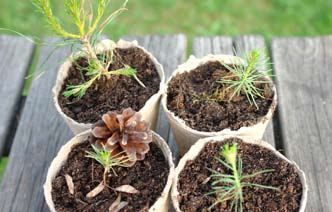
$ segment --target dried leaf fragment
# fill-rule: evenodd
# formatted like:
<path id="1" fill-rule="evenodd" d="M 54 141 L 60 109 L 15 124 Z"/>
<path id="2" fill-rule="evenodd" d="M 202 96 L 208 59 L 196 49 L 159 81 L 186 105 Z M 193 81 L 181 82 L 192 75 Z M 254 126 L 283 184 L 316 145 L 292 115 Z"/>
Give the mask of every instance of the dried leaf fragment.
<path id="1" fill-rule="evenodd" d="M 128 205 L 128 202 L 123 201 L 121 202 L 120 203 L 117 207 L 113 212 L 117 212 L 124 208 L 124 207 Z"/>
<path id="2" fill-rule="evenodd" d="M 69 193 L 73 195 L 74 193 L 74 185 L 72 177 L 67 174 L 65 174 L 65 178 L 66 182 L 69 192 Z"/>
<path id="3" fill-rule="evenodd" d="M 117 199 L 113 202 L 109 208 L 109 212 L 111 212 L 115 210 L 117 208 L 121 201 L 121 195 L 118 195 Z"/>
<path id="4" fill-rule="evenodd" d="M 121 195 L 118 195 L 117 199 L 113 202 L 109 208 L 109 212 L 117 212 L 124 208 L 127 204 L 128 206 L 128 202 L 122 201 L 121 200 Z"/>
<path id="5" fill-rule="evenodd" d="M 139 191 L 133 187 L 129 185 L 124 185 L 120 186 L 114 189 L 115 191 L 127 193 L 134 194 L 139 193 Z"/>
<path id="6" fill-rule="evenodd" d="M 105 187 L 104 183 L 102 182 L 85 196 L 88 198 L 92 198 L 99 194 L 101 192 L 102 192 Z"/>

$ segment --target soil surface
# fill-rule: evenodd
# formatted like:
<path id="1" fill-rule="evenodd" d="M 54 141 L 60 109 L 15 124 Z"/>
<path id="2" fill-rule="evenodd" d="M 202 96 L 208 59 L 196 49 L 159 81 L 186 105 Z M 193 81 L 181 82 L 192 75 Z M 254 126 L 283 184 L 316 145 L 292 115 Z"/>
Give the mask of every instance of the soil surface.
<path id="1" fill-rule="evenodd" d="M 256 86 L 263 90 L 262 94 L 265 98 L 257 98 L 256 102 L 259 109 L 257 109 L 255 105 L 250 103 L 246 97 L 245 93 L 241 93 L 239 97 L 234 97 L 230 102 L 228 97 L 226 101 L 215 101 L 207 100 L 206 95 L 211 96 L 216 90 L 220 91 L 225 90 L 222 84 L 215 82 L 230 73 L 218 62 L 209 62 L 191 71 L 176 75 L 168 85 L 167 98 L 167 106 L 170 111 L 174 112 L 176 116 L 180 117 L 190 127 L 198 131 L 215 132 L 228 128 L 235 130 L 245 126 L 250 126 L 255 124 L 263 117 L 267 114 L 273 99 L 274 93 L 269 84 L 257 84 Z M 229 92 L 225 97 L 230 96 Z"/>
<path id="2" fill-rule="evenodd" d="M 255 145 L 243 143 L 240 139 L 231 138 L 223 142 L 213 143 L 208 143 L 204 148 L 196 159 L 192 161 L 188 161 L 185 167 L 180 173 L 178 186 L 180 201 L 179 200 L 181 211 L 188 212 L 202 211 L 207 212 L 209 207 L 216 201 L 216 195 L 205 195 L 211 191 L 211 184 L 213 180 L 208 179 L 211 173 L 207 168 L 211 168 L 221 173 L 230 174 L 233 173 L 214 158 L 219 156 L 220 148 L 226 143 L 238 142 L 238 153 L 243 161 L 243 175 L 255 173 L 255 172 L 269 169 L 273 169 L 273 172 L 261 174 L 249 180 L 252 183 L 271 186 L 280 189 L 279 191 L 255 187 L 245 187 L 243 190 L 243 211 L 258 212 L 298 212 L 302 195 L 302 184 L 294 166 L 272 154 L 270 150 Z M 231 200 L 215 206 L 211 211 L 230 212 Z"/>
<path id="3" fill-rule="evenodd" d="M 92 151 L 89 141 L 85 141 L 84 143 L 80 144 L 73 148 L 69 155 L 68 160 L 52 183 L 52 197 L 55 204 L 55 208 L 59 212 L 108 212 L 109 207 L 116 199 L 120 193 L 109 188 L 117 188 L 122 185 L 130 185 L 139 190 L 139 194 L 133 194 L 121 193 L 121 201 L 125 201 L 129 203 L 122 211 L 131 211 L 135 212 L 142 211 L 147 211 L 155 202 L 162 192 L 166 184 L 169 172 L 169 166 L 161 150 L 154 143 L 150 144 L 151 150 L 146 154 L 146 158 L 142 161 L 138 161 L 131 168 L 114 167 L 118 177 L 111 173 L 107 180 L 108 188 L 106 188 L 99 194 L 93 198 L 86 198 L 86 194 L 95 188 L 102 181 L 103 173 L 103 168 L 99 163 L 92 159 L 85 157 L 87 151 Z M 75 189 L 74 195 L 70 194 L 64 177 L 65 173 L 72 177 Z"/>
<path id="4" fill-rule="evenodd" d="M 79 99 L 74 97 L 66 98 L 62 95 L 65 90 L 67 85 L 79 85 L 89 80 L 90 78 L 85 79 L 84 75 L 86 71 L 87 61 L 85 58 L 79 58 L 70 69 L 68 76 L 65 80 L 62 89 L 58 98 L 60 106 L 65 114 L 80 123 L 93 123 L 100 119 L 102 115 L 109 111 L 116 111 L 120 114 L 124 108 L 132 107 L 136 112 L 141 109 L 149 98 L 154 94 L 158 92 L 160 84 L 160 78 L 153 62 L 144 51 L 136 47 L 135 48 L 121 49 L 119 48 L 115 49 L 114 60 L 113 64 L 109 67 L 109 71 L 119 69 L 124 67 L 124 64 L 136 69 L 138 78 L 143 82 L 146 88 L 142 87 L 133 77 L 119 76 L 111 76 L 111 77 L 115 83 L 113 83 L 104 76 L 93 84 L 87 91 L 83 98 Z"/>

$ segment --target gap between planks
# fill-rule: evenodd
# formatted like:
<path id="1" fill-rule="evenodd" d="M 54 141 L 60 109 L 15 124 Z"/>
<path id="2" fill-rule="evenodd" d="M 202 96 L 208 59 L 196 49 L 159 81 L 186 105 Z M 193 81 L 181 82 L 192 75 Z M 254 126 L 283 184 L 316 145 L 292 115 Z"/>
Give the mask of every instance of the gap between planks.
<path id="1" fill-rule="evenodd" d="M 186 55 L 187 43 L 187 39 L 184 35 L 181 34 L 177 35 L 152 35 L 142 37 L 140 36 L 127 36 L 123 37 L 123 39 L 131 41 L 136 39 L 138 43 L 152 53 L 163 66 L 165 74 L 166 81 L 168 80 L 172 73 L 177 67 L 177 66 L 185 61 Z M 174 137 L 169 125 L 165 112 L 160 104 L 160 107 L 157 125 L 156 132 L 163 138 L 167 141 L 172 152 L 175 163 L 179 158 L 179 153 L 175 142 Z"/>
<path id="2" fill-rule="evenodd" d="M 21 37 L 9 35 L 0 35 L 0 77 L 1 81 L 0 90 L 0 100 L 1 98 L 0 111 L 0 157 L 7 152 L 6 147 L 11 144 L 18 120 L 17 114 L 20 109 L 20 104 L 22 101 L 22 93 L 25 81 L 25 77 L 27 73 L 31 63 L 35 48 L 34 44 Z"/>

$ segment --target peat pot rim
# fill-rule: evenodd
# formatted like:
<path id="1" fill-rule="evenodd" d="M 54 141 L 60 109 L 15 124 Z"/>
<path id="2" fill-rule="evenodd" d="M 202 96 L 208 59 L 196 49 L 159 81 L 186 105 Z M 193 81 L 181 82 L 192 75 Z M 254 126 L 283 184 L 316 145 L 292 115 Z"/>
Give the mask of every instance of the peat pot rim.
<path id="1" fill-rule="evenodd" d="M 262 140 L 258 140 L 251 137 L 245 136 L 234 136 L 230 135 L 228 136 L 220 136 L 204 138 L 198 140 L 195 144 L 191 146 L 190 150 L 181 158 L 175 170 L 175 174 L 171 190 L 171 196 L 174 209 L 178 212 L 181 212 L 179 205 L 179 193 L 177 189 L 178 183 L 178 177 L 181 172 L 185 166 L 187 161 L 195 159 L 200 153 L 208 143 L 222 142 L 226 139 L 231 138 L 239 138 L 245 143 L 257 145 L 261 147 L 265 148 L 269 150 L 278 157 L 285 161 L 294 166 L 299 175 L 301 181 L 302 187 L 302 195 L 299 212 L 305 212 L 306 205 L 308 196 L 308 187 L 306 178 L 305 174 L 299 167 L 295 162 L 288 159 L 274 148 L 272 145 Z"/>
<path id="2" fill-rule="evenodd" d="M 68 156 L 73 147 L 78 144 L 81 143 L 87 139 L 90 134 L 91 136 L 91 129 L 81 133 L 75 136 L 65 144 L 61 147 L 55 158 L 52 161 L 48 170 L 45 184 L 43 185 L 44 195 L 47 204 L 51 212 L 56 212 L 53 200 L 52 199 L 52 183 L 54 179 L 60 170 L 62 166 L 66 163 Z M 172 154 L 167 144 L 162 137 L 153 131 L 152 130 L 153 136 L 153 141 L 161 150 L 169 166 L 169 172 L 166 184 L 161 194 L 155 202 L 149 209 L 149 212 L 159 211 L 166 212 L 168 211 L 169 201 L 169 196 L 174 176 L 175 170 L 173 161 Z"/>
<path id="3" fill-rule="evenodd" d="M 69 70 L 72 65 L 71 60 L 73 56 L 81 53 L 82 52 L 77 52 L 68 57 L 66 61 L 60 66 L 57 76 L 55 84 L 52 90 L 53 99 L 56 109 L 65 120 L 73 132 L 77 134 L 89 129 L 92 127 L 93 123 L 81 123 L 73 119 L 64 113 L 62 109 L 59 104 L 58 97 L 62 88 L 65 79 L 67 78 Z M 160 78 L 160 83 L 158 92 L 154 94 L 147 100 L 142 108 L 137 112 L 143 113 L 147 113 L 151 110 L 151 106 L 155 105 L 159 100 L 163 92 L 165 84 L 165 76 L 163 67 L 153 55 L 148 51 L 144 47 L 140 46 L 136 40 L 132 41 L 128 41 L 121 39 L 115 44 L 116 48 L 126 49 L 134 47 L 141 49 L 145 54 L 147 54 L 152 61 L 155 66 L 157 71 Z M 96 52 L 99 53 L 109 50 L 112 45 L 114 45 L 113 41 L 108 39 L 104 39 L 99 42 L 96 47 Z"/>
<path id="4" fill-rule="evenodd" d="M 237 130 L 232 130 L 229 128 L 224 129 L 220 131 L 206 132 L 208 131 L 199 131 L 192 128 L 187 125 L 184 120 L 179 117 L 175 115 L 175 113 L 169 110 L 167 106 L 167 94 L 168 86 L 170 82 L 177 74 L 181 74 L 186 72 L 190 72 L 196 68 L 209 62 L 222 62 L 229 65 L 232 64 L 242 64 L 245 62 L 239 57 L 231 55 L 219 54 L 208 54 L 207 56 L 200 58 L 196 58 L 195 56 L 191 55 L 188 60 L 184 63 L 178 66 L 178 68 L 173 72 L 171 76 L 167 81 L 165 85 L 164 90 L 162 97 L 161 103 L 170 121 L 193 134 L 200 137 L 209 137 L 225 135 L 244 135 L 253 128 L 259 128 L 262 126 L 266 126 L 268 122 L 272 119 L 273 114 L 277 105 L 277 94 L 276 87 L 272 80 L 268 76 L 266 78 L 271 84 L 274 95 L 272 102 L 268 111 L 266 115 L 260 118 L 260 120 L 255 124 L 246 127 L 242 127 Z"/>

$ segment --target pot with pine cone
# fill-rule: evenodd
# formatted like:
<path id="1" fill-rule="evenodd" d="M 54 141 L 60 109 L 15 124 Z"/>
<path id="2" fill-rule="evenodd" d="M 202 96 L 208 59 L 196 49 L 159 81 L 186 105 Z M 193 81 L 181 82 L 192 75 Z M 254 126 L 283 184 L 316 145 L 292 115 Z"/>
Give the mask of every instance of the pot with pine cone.
<path id="1" fill-rule="evenodd" d="M 109 112 L 103 115 L 101 120 L 94 124 L 91 131 L 87 131 L 77 135 L 62 147 L 52 162 L 48 172 L 44 188 L 45 199 L 51 211 L 141 211 L 168 211 L 169 201 L 169 191 L 172 183 L 174 172 L 174 166 L 171 152 L 165 141 L 158 135 L 149 129 L 149 123 L 143 120 L 141 114 L 127 108 L 120 114 Z"/>

